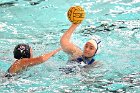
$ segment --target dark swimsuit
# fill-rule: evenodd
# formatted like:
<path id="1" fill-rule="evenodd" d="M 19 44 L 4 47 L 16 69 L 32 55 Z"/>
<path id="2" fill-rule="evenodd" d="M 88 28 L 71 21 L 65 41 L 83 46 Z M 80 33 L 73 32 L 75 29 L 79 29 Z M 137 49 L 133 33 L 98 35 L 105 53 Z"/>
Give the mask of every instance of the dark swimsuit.
<path id="1" fill-rule="evenodd" d="M 90 60 L 87 58 L 83 56 L 80 57 L 75 60 L 75 61 L 79 63 L 83 62 L 88 65 L 90 65 L 96 60 L 93 58 Z"/>
<path id="2" fill-rule="evenodd" d="M 95 59 L 93 58 L 89 60 L 89 58 L 85 58 L 84 56 L 82 56 L 78 57 L 78 58 L 73 60 L 69 60 L 67 66 L 65 67 L 59 68 L 60 71 L 65 72 L 65 74 L 73 73 L 74 71 L 74 73 L 81 70 L 79 69 L 82 68 L 87 65 L 92 65 L 90 64 L 94 63 Z M 79 63 L 78 64 L 77 66 L 75 62 Z"/>

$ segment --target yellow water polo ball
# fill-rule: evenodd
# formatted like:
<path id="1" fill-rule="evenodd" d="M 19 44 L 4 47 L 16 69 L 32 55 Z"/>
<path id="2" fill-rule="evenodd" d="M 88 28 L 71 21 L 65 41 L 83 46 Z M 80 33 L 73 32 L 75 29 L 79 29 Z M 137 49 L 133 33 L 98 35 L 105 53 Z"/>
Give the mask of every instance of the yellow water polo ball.
<path id="1" fill-rule="evenodd" d="M 70 8 L 67 13 L 67 16 L 70 21 L 75 24 L 78 24 L 82 22 L 85 17 L 85 12 L 83 8 L 79 6 L 74 6 L 70 7 Z"/>

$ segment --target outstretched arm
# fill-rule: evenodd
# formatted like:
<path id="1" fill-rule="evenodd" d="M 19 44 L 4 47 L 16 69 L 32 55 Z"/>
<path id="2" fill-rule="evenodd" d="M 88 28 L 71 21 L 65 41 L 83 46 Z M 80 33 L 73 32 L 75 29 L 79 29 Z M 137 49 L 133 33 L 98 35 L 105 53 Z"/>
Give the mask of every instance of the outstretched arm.
<path id="1" fill-rule="evenodd" d="M 35 58 L 26 58 L 19 60 L 15 61 L 13 65 L 9 68 L 8 72 L 11 74 L 17 73 L 26 68 L 27 67 L 33 66 L 44 62 L 46 61 L 51 57 L 61 50 L 61 48 L 59 48 L 57 49 L 52 51 L 48 53 Z"/>
<path id="2" fill-rule="evenodd" d="M 77 57 L 81 55 L 82 55 L 82 51 L 75 45 L 71 42 L 70 43 L 71 36 L 74 31 L 78 26 L 80 24 L 72 24 L 69 29 L 65 32 L 61 38 L 60 43 L 63 50 L 64 51 L 67 53 L 71 54 L 73 58 L 74 57 Z"/>
<path id="3" fill-rule="evenodd" d="M 30 64 L 27 66 L 31 66 L 34 65 L 39 64 L 46 61 L 51 57 L 61 50 L 63 48 L 59 48 L 57 49 L 52 51 L 46 54 L 44 54 L 38 57 L 34 58 L 30 58 L 29 60 Z"/>

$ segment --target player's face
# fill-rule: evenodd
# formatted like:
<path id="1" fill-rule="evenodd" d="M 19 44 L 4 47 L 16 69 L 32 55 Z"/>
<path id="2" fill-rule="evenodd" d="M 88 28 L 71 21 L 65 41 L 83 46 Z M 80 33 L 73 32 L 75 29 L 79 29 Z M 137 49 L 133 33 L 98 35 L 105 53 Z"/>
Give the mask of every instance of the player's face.
<path id="1" fill-rule="evenodd" d="M 95 54 L 96 50 L 97 49 L 93 46 L 94 45 L 89 42 L 87 42 L 84 47 L 83 55 L 86 57 L 91 57 Z"/>

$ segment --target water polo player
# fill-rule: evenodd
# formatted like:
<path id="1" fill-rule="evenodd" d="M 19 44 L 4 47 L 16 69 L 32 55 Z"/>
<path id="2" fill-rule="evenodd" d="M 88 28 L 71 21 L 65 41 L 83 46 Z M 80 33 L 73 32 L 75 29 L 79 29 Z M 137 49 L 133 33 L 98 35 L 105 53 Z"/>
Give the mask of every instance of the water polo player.
<path id="1" fill-rule="evenodd" d="M 96 41 L 97 40 L 92 39 L 86 42 L 85 46 L 84 44 L 84 49 L 83 51 L 78 47 L 70 41 L 71 36 L 74 31 L 79 24 L 72 24 L 70 28 L 64 33 L 60 41 L 62 49 L 67 53 L 71 55 L 70 61 L 75 61 L 79 63 L 83 66 L 90 65 L 96 63 L 94 57 L 98 49 L 98 43 L 101 43 Z"/>
<path id="2" fill-rule="evenodd" d="M 32 49 L 29 45 L 25 44 L 18 44 L 15 48 L 13 52 L 14 56 L 14 57 L 16 60 L 10 67 L 7 72 L 5 76 L 6 77 L 13 77 L 11 76 L 15 75 L 23 70 L 28 67 L 29 67 L 45 62 L 47 60 L 59 51 L 62 49 L 60 48 L 59 48 L 43 55 L 36 57 L 33 58 L 32 55 Z"/>

